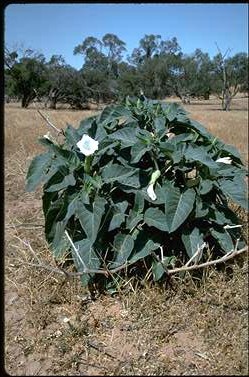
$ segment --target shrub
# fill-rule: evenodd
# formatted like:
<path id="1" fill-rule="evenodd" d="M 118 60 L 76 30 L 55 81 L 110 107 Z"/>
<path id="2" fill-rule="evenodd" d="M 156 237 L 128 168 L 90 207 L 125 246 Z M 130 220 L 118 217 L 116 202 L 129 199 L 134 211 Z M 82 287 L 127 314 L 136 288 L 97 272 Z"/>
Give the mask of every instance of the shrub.
<path id="1" fill-rule="evenodd" d="M 198 262 L 226 254 L 236 247 L 245 247 L 238 218 L 229 206 L 229 200 L 247 209 L 245 176 L 246 172 L 238 152 L 233 146 L 227 145 L 209 133 L 200 123 L 189 119 L 186 112 L 179 105 L 128 97 L 123 103 L 106 107 L 100 114 L 83 120 L 77 129 L 68 125 L 64 132 L 65 140 L 63 144 L 59 144 L 53 138 L 46 136 L 40 139 L 40 143 L 46 147 L 47 151 L 34 158 L 27 173 L 27 190 L 32 192 L 39 184 L 43 183 L 43 210 L 45 218 L 45 235 L 55 258 L 59 261 L 66 254 L 70 256 L 78 272 L 84 272 L 80 278 L 85 286 L 99 281 L 108 290 L 120 281 L 123 272 L 140 273 L 144 267 L 152 269 L 154 281 L 164 279 L 166 268 L 184 264 L 193 256 L 198 248 L 202 247 L 202 252 L 198 254 Z"/>

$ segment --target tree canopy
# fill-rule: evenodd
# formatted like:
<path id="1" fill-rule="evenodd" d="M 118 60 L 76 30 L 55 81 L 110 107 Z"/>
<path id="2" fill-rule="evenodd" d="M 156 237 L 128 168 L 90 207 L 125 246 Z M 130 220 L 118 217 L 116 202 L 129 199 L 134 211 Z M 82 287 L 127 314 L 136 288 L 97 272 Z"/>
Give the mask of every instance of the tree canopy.
<path id="1" fill-rule="evenodd" d="M 126 43 L 115 34 L 107 33 L 100 39 L 93 36 L 88 36 L 79 44 L 72 49 L 74 54 L 82 55 L 82 68 L 78 70 L 67 64 L 63 56 L 54 54 L 47 62 L 44 56 L 34 50 L 28 49 L 21 53 L 15 50 L 11 51 L 6 47 L 4 56 L 5 70 L 5 95 L 19 99 L 23 107 L 27 107 L 38 93 L 48 106 L 55 109 L 58 102 L 68 103 L 74 108 L 82 109 L 90 102 L 111 102 L 129 95 L 138 95 L 142 90 L 146 97 L 153 99 L 161 99 L 171 95 L 178 96 L 183 102 L 192 97 L 208 99 L 211 93 L 217 95 L 222 101 L 223 110 L 229 110 L 232 97 L 239 91 L 248 91 L 248 55 L 242 52 L 230 57 L 219 53 L 211 59 L 209 54 L 198 48 L 191 54 L 184 54 L 176 37 L 164 41 L 160 35 L 150 34 L 144 36 L 134 48 L 130 55 L 126 55 Z"/>

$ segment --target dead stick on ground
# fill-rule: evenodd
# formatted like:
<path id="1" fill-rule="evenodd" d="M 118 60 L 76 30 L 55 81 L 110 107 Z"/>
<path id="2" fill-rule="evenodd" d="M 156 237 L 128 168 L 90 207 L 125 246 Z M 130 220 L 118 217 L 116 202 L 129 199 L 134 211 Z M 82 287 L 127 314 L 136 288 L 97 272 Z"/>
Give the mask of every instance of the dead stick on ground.
<path id="1" fill-rule="evenodd" d="M 49 121 L 48 117 L 47 117 L 43 114 L 41 112 L 38 108 L 37 111 L 41 116 L 47 123 L 50 127 L 51 127 L 56 131 L 59 133 L 61 133 L 64 131 L 60 130 Z"/>
<path id="2" fill-rule="evenodd" d="M 106 275 L 113 274 L 123 269 L 128 267 L 134 263 L 126 263 L 116 268 L 108 270 L 102 269 L 88 269 L 83 263 L 84 271 L 76 272 L 68 272 L 63 269 L 57 269 L 47 265 L 41 263 L 37 264 L 29 263 L 24 263 L 34 267 L 46 269 L 52 272 L 56 273 L 63 274 L 68 277 L 82 276 L 84 274 L 102 274 Z M 185 266 L 173 269 L 167 269 L 159 258 L 158 258 L 154 252 L 150 253 L 156 257 L 156 258 L 162 265 L 165 270 L 166 274 L 170 275 L 176 273 L 184 271 L 188 271 L 214 265 L 225 262 L 246 251 L 249 251 L 247 246 L 239 250 L 236 249 L 228 253 L 222 257 L 216 260 L 206 262 L 201 264 L 197 264 L 190 266 Z M 30 244 L 24 241 L 17 237 L 21 242 L 29 248 L 33 255 L 35 255 L 36 259 L 40 261 Z M 78 250 L 74 247 L 78 254 Z M 71 241 L 73 244 L 72 240 Z"/>
<path id="3" fill-rule="evenodd" d="M 103 349 L 101 346 L 98 346 L 96 345 L 92 342 L 88 340 L 87 343 L 87 345 L 93 348 L 99 352 L 102 353 L 115 360 L 122 361 L 120 360 L 116 357 L 115 357 L 109 353 L 104 350 Z"/>

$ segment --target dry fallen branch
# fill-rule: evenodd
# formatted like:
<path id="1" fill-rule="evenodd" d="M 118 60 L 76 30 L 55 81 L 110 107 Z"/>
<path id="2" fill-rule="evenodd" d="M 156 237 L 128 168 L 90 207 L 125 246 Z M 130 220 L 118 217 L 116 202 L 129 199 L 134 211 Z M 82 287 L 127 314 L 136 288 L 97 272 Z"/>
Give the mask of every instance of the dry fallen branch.
<path id="1" fill-rule="evenodd" d="M 197 264 L 190 266 L 186 266 L 186 265 L 182 267 L 169 270 L 168 269 L 168 274 L 173 274 L 178 272 L 194 270 L 195 269 L 203 268 L 209 266 L 221 263 L 233 258 L 238 255 L 246 251 L 248 251 L 248 247 L 247 246 L 239 250 L 236 250 L 236 249 L 228 253 L 222 257 L 216 260 L 209 261 L 198 265 L 199 264 Z"/>
<path id="2" fill-rule="evenodd" d="M 59 134 L 63 132 L 64 131 L 60 130 L 49 121 L 48 117 L 47 117 L 43 114 L 41 112 L 38 108 L 37 111 L 41 116 L 47 123 L 47 124 L 55 130 Z"/>
<path id="3" fill-rule="evenodd" d="M 111 275 L 128 267 L 137 262 L 125 263 L 118 267 L 111 269 L 88 269 L 84 262 L 83 262 L 82 258 L 79 258 L 83 266 L 83 271 L 75 272 L 69 272 L 61 268 L 55 268 L 51 266 L 43 264 L 37 256 L 30 243 L 22 240 L 16 236 L 24 245 L 28 247 L 32 254 L 36 259 L 39 263 L 30 263 L 24 262 L 24 264 L 29 266 L 48 270 L 48 271 L 56 273 L 65 275 L 65 277 L 70 278 L 78 276 L 82 276 L 84 274 L 103 274 L 106 276 Z M 223 263 L 248 250 L 247 246 L 239 250 L 237 248 L 238 242 L 237 242 L 234 249 L 222 257 L 218 259 L 209 261 L 201 264 L 195 264 L 189 267 L 189 262 L 193 260 L 197 257 L 202 250 L 206 245 L 205 243 L 200 247 L 191 259 L 184 266 L 177 268 L 172 269 L 168 269 L 163 263 L 157 256 L 154 251 L 151 253 L 162 265 L 167 275 L 171 275 L 176 273 L 185 271 L 189 271 L 202 268 L 221 263 Z M 67 232 L 65 231 L 68 239 L 78 257 L 79 257 L 78 249 L 74 245 L 72 240 Z"/>
<path id="4" fill-rule="evenodd" d="M 44 228 L 44 225 L 40 224 L 24 223 L 20 224 L 7 224 L 6 223 L 5 228 L 21 228 L 19 227 L 24 228 L 31 229 Z"/>

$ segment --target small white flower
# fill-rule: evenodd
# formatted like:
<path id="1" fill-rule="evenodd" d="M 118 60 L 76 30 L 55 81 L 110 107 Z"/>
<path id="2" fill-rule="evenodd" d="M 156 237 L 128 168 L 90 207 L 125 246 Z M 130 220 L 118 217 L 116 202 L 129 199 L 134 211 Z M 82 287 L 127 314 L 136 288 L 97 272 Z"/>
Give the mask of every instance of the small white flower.
<path id="1" fill-rule="evenodd" d="M 147 192 L 148 195 L 153 201 L 157 199 L 156 195 L 154 191 L 154 186 L 153 188 L 154 184 L 152 183 L 148 185 Z"/>
<path id="2" fill-rule="evenodd" d="M 161 175 L 160 170 L 157 170 L 153 172 L 147 189 L 147 193 L 148 195 L 153 201 L 157 199 L 156 195 L 154 191 L 154 185 L 156 181 L 160 176 Z"/>
<path id="3" fill-rule="evenodd" d="M 219 162 L 227 164 L 231 164 L 232 163 L 232 159 L 229 157 L 222 157 L 224 158 L 219 158 L 215 161 L 218 162 Z"/>
<path id="4" fill-rule="evenodd" d="M 77 145 L 81 152 L 82 153 L 86 156 L 92 155 L 97 149 L 98 151 L 98 146 L 99 142 L 93 139 L 86 134 L 84 134 L 82 138 L 77 144 Z"/>
<path id="5" fill-rule="evenodd" d="M 48 130 L 47 135 L 46 133 L 43 137 L 51 141 L 51 135 L 49 131 Z"/>

